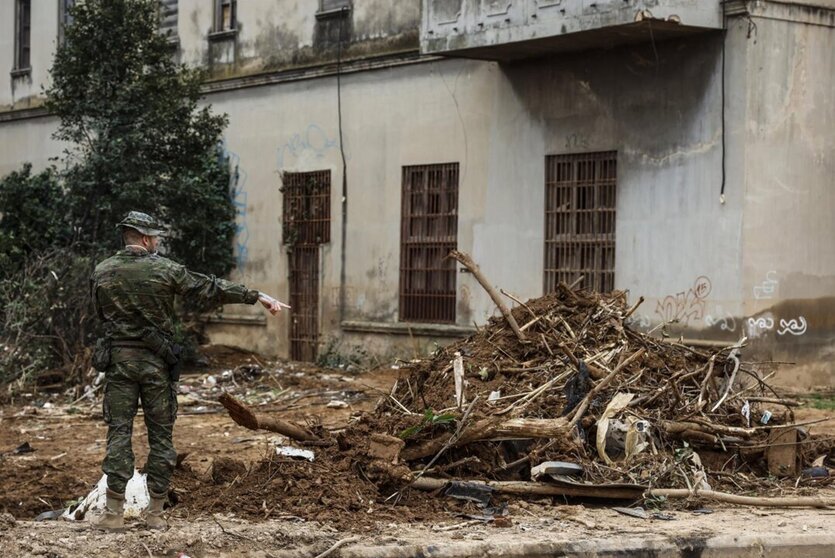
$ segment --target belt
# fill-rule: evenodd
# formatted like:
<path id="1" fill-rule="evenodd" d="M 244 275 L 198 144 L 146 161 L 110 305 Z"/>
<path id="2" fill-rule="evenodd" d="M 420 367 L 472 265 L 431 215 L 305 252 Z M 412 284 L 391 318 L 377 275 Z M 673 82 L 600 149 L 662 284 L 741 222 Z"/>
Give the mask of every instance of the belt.
<path id="1" fill-rule="evenodd" d="M 112 347 L 123 348 L 137 348 L 148 349 L 147 345 L 143 341 L 135 339 L 114 339 L 110 342 Z"/>

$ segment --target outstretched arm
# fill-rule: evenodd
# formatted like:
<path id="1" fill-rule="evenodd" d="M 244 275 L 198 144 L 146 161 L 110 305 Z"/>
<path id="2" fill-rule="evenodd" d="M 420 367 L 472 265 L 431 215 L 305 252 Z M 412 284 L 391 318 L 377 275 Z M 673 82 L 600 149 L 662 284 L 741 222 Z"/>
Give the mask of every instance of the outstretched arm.
<path id="1" fill-rule="evenodd" d="M 290 309 L 290 306 L 260 291 L 258 301 L 273 315 L 277 314 L 284 308 Z"/>

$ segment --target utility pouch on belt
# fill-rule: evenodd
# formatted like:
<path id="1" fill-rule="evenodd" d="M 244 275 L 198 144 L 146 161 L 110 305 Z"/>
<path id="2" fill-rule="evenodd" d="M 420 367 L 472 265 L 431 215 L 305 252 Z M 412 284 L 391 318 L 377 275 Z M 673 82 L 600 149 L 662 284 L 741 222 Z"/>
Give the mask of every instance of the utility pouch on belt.
<path id="1" fill-rule="evenodd" d="M 97 339 L 92 358 L 92 364 L 95 370 L 99 372 L 105 372 L 111 363 L 111 341 L 110 337 L 101 337 Z"/>
<path id="2" fill-rule="evenodd" d="M 182 346 L 175 343 L 155 328 L 149 327 L 144 329 L 142 339 L 148 349 L 165 361 L 168 366 L 170 380 L 173 382 L 179 381 L 180 374 Z"/>

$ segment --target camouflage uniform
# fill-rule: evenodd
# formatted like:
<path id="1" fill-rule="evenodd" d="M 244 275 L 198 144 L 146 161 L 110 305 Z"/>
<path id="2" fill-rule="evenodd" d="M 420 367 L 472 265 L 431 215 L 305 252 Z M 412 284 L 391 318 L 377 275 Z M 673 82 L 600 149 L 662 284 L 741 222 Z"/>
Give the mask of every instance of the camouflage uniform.
<path id="1" fill-rule="evenodd" d="M 143 328 L 152 327 L 169 337 L 173 334 L 174 298 L 178 294 L 189 299 L 219 304 L 238 303 L 254 304 L 258 299 L 259 293 L 244 286 L 213 277 L 191 272 L 184 266 L 140 248 L 128 247 L 97 265 L 91 279 L 91 291 L 97 314 L 112 342 L 111 361 L 107 369 L 103 409 L 105 421 L 108 425 L 107 446 L 103 467 L 108 479 L 108 489 L 122 495 L 134 470 L 134 456 L 131 444 L 133 422 L 139 399 L 142 403 L 150 450 L 146 467 L 149 491 L 153 494 L 166 495 L 171 474 L 176 464 L 176 452 L 171 438 L 177 411 L 176 384 L 170 380 L 167 363 L 141 343 Z M 148 231 L 159 233 L 157 229 L 136 225 L 138 215 L 140 224 L 152 218 L 132 212 L 120 225 L 135 228 L 144 234 Z"/>

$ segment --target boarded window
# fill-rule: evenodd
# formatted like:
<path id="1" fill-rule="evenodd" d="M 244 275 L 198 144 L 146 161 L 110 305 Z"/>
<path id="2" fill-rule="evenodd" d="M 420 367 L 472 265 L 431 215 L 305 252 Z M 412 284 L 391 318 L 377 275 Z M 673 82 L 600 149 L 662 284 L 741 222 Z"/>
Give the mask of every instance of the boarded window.
<path id="1" fill-rule="evenodd" d="M 237 28 L 237 0 L 215 0 L 215 31 L 229 31 Z"/>
<path id="2" fill-rule="evenodd" d="M 16 24 L 15 33 L 16 41 L 15 64 L 15 69 L 26 69 L 30 68 L 31 52 L 31 0 L 17 0 L 16 5 Z"/>
<path id="3" fill-rule="evenodd" d="M 584 154 L 546 156 L 544 286 L 545 293 L 554 291 L 560 282 L 570 283 L 583 275 L 583 286 L 602 292 L 614 290 L 615 250 L 616 173 L 616 151 Z"/>
<path id="4" fill-rule="evenodd" d="M 178 0 L 161 0 L 160 7 L 160 30 L 162 34 L 172 38 L 176 38 L 178 34 Z"/>
<path id="5" fill-rule="evenodd" d="M 444 323 L 454 323 L 456 316 L 456 261 L 446 257 L 451 250 L 457 249 L 458 192 L 459 167 L 458 163 L 440 164 L 403 167 L 402 186 L 401 255 L 400 280 L 400 320 L 405 321 Z"/>

